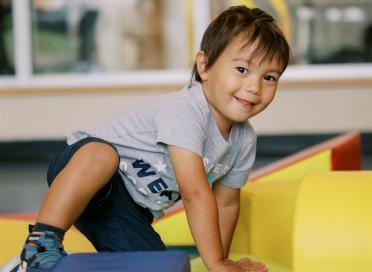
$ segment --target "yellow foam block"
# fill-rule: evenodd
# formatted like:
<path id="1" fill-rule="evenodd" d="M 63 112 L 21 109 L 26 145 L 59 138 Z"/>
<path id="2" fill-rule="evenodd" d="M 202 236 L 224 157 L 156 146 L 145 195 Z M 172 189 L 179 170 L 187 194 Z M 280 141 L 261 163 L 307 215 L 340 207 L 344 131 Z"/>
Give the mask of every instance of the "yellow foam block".
<path id="1" fill-rule="evenodd" d="M 362 272 L 372 271 L 372 171 L 367 172 L 335 172 L 313 173 L 305 178 L 300 188 L 296 211 L 294 233 L 294 272 L 327 272 L 332 271 L 345 272 L 355 271 Z"/>
<path id="2" fill-rule="evenodd" d="M 327 171 L 331 169 L 331 150 L 326 150 L 322 152 L 279 170 L 272 173 L 244 186 L 241 195 L 241 210 L 232 245 L 232 251 L 243 254 L 250 254 L 275 261 L 287 267 L 292 267 L 292 252 L 293 220 L 295 209 L 298 190 L 303 178 L 310 172 L 322 170 Z"/>
<path id="3" fill-rule="evenodd" d="M 236 261 L 243 258 L 249 258 L 255 261 L 257 261 L 265 264 L 268 269 L 269 272 L 291 272 L 291 270 L 272 261 L 267 260 L 253 256 L 241 254 L 234 253 L 230 254 L 229 259 Z M 194 272 L 208 272 L 207 268 L 200 257 L 199 257 L 192 260 L 191 261 L 191 271 Z"/>
<path id="4" fill-rule="evenodd" d="M 293 164 L 273 172 L 255 181 L 258 182 L 265 180 L 284 180 L 288 179 L 293 180 L 303 179 L 308 173 L 316 171 L 332 171 L 332 160 L 331 158 L 332 154 L 332 150 L 328 149 L 307 158 L 303 160 L 297 162 Z"/>
<path id="5" fill-rule="evenodd" d="M 302 180 L 277 180 L 273 181 L 265 180 L 266 181 L 252 183 L 248 190 L 243 190 L 241 196 L 241 214 L 235 232 L 231 250 L 234 252 L 242 254 L 250 254 L 274 261 L 286 267 L 292 267 L 292 249 L 293 219 L 298 189 Z"/>
<path id="6" fill-rule="evenodd" d="M 0 265 L 7 261 L 15 255 L 20 253 L 26 238 L 28 234 L 28 224 L 33 223 L 28 221 L 9 219 L 0 219 Z M 64 241 L 64 245 L 65 249 L 68 253 L 81 252 L 94 252 L 95 250 L 91 244 L 82 234 L 75 230 L 71 229 L 66 233 Z"/>
<path id="7" fill-rule="evenodd" d="M 270 183 L 280 180 L 286 182 L 286 181 L 299 180 L 312 170 L 331 170 L 331 150 L 325 150 L 325 151 L 298 162 L 294 164 L 279 170 L 243 187 L 242 191 L 246 190 L 266 180 Z M 185 212 L 183 211 L 164 218 L 154 223 L 153 226 L 162 238 L 166 245 L 195 245 L 188 226 Z M 252 237 L 249 233 L 251 218 L 249 206 L 248 202 L 252 201 L 244 196 L 242 197 L 248 200 L 242 202 L 241 217 L 237 227 L 238 231 L 234 237 L 235 241 L 233 245 L 235 250 L 239 253 L 247 254 L 252 253 L 250 242 Z M 289 215 L 279 220 L 291 230 L 292 222 L 290 218 L 292 215 L 292 206 L 293 196 L 286 202 L 287 212 L 284 207 L 281 211 Z M 285 185 L 285 187 L 280 191 L 284 192 L 288 186 L 288 192 L 282 195 L 292 195 L 297 187 L 296 183 Z M 280 262 L 288 265 L 289 257 L 288 248 L 286 252 L 278 253 L 285 255 L 284 260 Z M 263 195 L 261 199 L 267 200 L 271 206 L 269 198 Z M 260 209 L 261 205 L 254 205 L 254 209 Z M 266 232 L 273 234 L 271 228 Z M 268 194 L 272 195 L 273 190 L 269 190 Z M 271 256 L 271 254 L 264 254 L 264 256 Z M 277 199 L 274 201 L 278 206 Z M 283 238 L 288 237 L 288 235 L 284 235 Z M 258 237 L 256 241 L 261 240 Z M 248 192 L 248 196 L 252 193 Z M 266 216 L 261 213 L 264 218 Z"/>
<path id="8" fill-rule="evenodd" d="M 188 224 L 185 212 L 183 211 L 174 214 L 170 216 L 158 221 L 153 224 L 154 229 L 157 231 L 166 245 L 174 246 L 181 245 L 194 245 L 194 243 Z"/>

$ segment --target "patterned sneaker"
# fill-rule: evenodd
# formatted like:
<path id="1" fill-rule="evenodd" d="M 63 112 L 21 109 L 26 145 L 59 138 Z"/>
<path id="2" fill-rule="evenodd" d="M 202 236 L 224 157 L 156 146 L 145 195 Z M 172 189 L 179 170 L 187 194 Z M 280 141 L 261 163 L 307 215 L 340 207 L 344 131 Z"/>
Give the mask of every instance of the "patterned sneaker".
<path id="1" fill-rule="evenodd" d="M 67 255 L 63 248 L 61 242 L 55 233 L 50 231 L 46 231 L 44 232 L 33 232 L 29 235 L 23 248 L 22 252 L 20 256 L 20 264 L 13 267 L 12 272 L 45 271 L 53 267 L 63 256 Z"/>

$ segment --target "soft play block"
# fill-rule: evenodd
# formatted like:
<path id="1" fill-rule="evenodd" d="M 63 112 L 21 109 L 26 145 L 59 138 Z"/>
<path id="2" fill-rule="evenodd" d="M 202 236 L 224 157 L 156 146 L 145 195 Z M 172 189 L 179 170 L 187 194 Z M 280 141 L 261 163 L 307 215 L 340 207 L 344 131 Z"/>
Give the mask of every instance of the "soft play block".
<path id="1" fill-rule="evenodd" d="M 342 272 L 357 271 L 363 272 L 372 271 L 372 171 L 342 171 L 337 172 L 327 172 L 313 173 L 307 176 L 303 181 L 299 191 L 294 220 L 293 250 L 294 254 L 294 271 L 305 272 L 326 272 L 333 271 Z"/>
<path id="2" fill-rule="evenodd" d="M 82 272 L 104 272 L 108 271 L 113 272 L 126 272 L 124 271 L 133 272 L 190 272 L 190 264 L 188 254 L 181 252 L 159 251 L 147 251 L 145 252 L 120 252 L 113 253 L 109 252 L 101 253 L 79 253 L 66 256 L 58 263 L 53 272 L 77 271 Z"/>
<path id="3" fill-rule="evenodd" d="M 260 178 L 255 182 L 249 183 L 241 189 L 241 211 L 231 248 L 233 252 L 244 254 L 250 254 L 274 261 L 287 267 L 292 267 L 292 246 L 293 220 L 298 189 L 304 176 L 311 171 L 330 171 L 331 167 L 330 160 L 331 154 L 330 150 L 326 150 L 317 154 L 301 160 Z"/>
<path id="4" fill-rule="evenodd" d="M 359 132 L 351 132 L 333 138 L 291 155 L 254 171 L 250 177 L 250 182 L 242 189 L 244 190 L 250 187 L 253 181 L 258 182 L 269 180 L 270 182 L 292 180 L 299 181 L 303 179 L 308 173 L 316 171 L 349 170 L 360 170 L 361 164 L 361 141 Z M 166 245 L 173 246 L 195 245 L 188 227 L 186 216 L 182 208 L 177 211 L 174 211 L 152 225 L 160 235 Z M 235 236 L 235 241 L 239 241 L 236 249 L 236 242 L 231 246 L 240 253 L 244 247 L 244 253 L 250 253 L 258 255 L 250 250 L 251 245 L 242 240 L 240 234 Z M 286 256 L 282 263 L 287 265 L 290 261 L 288 250 L 286 250 Z M 292 213 L 292 206 L 289 213 Z M 238 229 L 240 228 L 238 222 Z"/>

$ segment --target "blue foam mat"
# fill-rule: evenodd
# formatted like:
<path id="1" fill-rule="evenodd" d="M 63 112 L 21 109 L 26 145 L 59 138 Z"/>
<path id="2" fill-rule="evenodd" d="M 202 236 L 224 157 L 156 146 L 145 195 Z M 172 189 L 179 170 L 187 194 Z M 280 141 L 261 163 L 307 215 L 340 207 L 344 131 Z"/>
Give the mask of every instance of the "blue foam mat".
<path id="1" fill-rule="evenodd" d="M 62 258 L 53 270 L 53 272 L 78 271 L 81 272 L 101 272 L 105 271 L 116 272 L 125 272 L 123 271 L 137 272 L 190 272 L 190 264 L 188 255 L 183 252 L 157 251 L 147 251 L 145 252 L 115 252 L 111 253 L 107 252 L 101 253 L 82 253 L 72 254 Z"/>

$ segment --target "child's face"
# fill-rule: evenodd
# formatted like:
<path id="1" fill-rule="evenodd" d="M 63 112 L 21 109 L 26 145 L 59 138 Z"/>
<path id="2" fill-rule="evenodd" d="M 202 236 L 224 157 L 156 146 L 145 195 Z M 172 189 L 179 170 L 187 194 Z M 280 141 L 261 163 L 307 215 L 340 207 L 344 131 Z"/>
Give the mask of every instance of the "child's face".
<path id="1" fill-rule="evenodd" d="M 213 112 L 220 130 L 226 130 L 220 132 L 228 132 L 232 125 L 239 122 L 244 122 L 262 111 L 271 103 L 274 98 L 279 78 L 282 71 L 282 67 L 277 59 L 270 61 L 261 62 L 263 55 L 259 53 L 253 56 L 251 55 L 255 48 L 255 44 L 242 48 L 246 41 L 239 35 L 228 45 L 211 67 L 205 70 L 202 61 L 205 60 L 205 56 L 199 52 L 197 56 L 198 71 L 202 79 L 202 83 L 205 94 Z"/>

